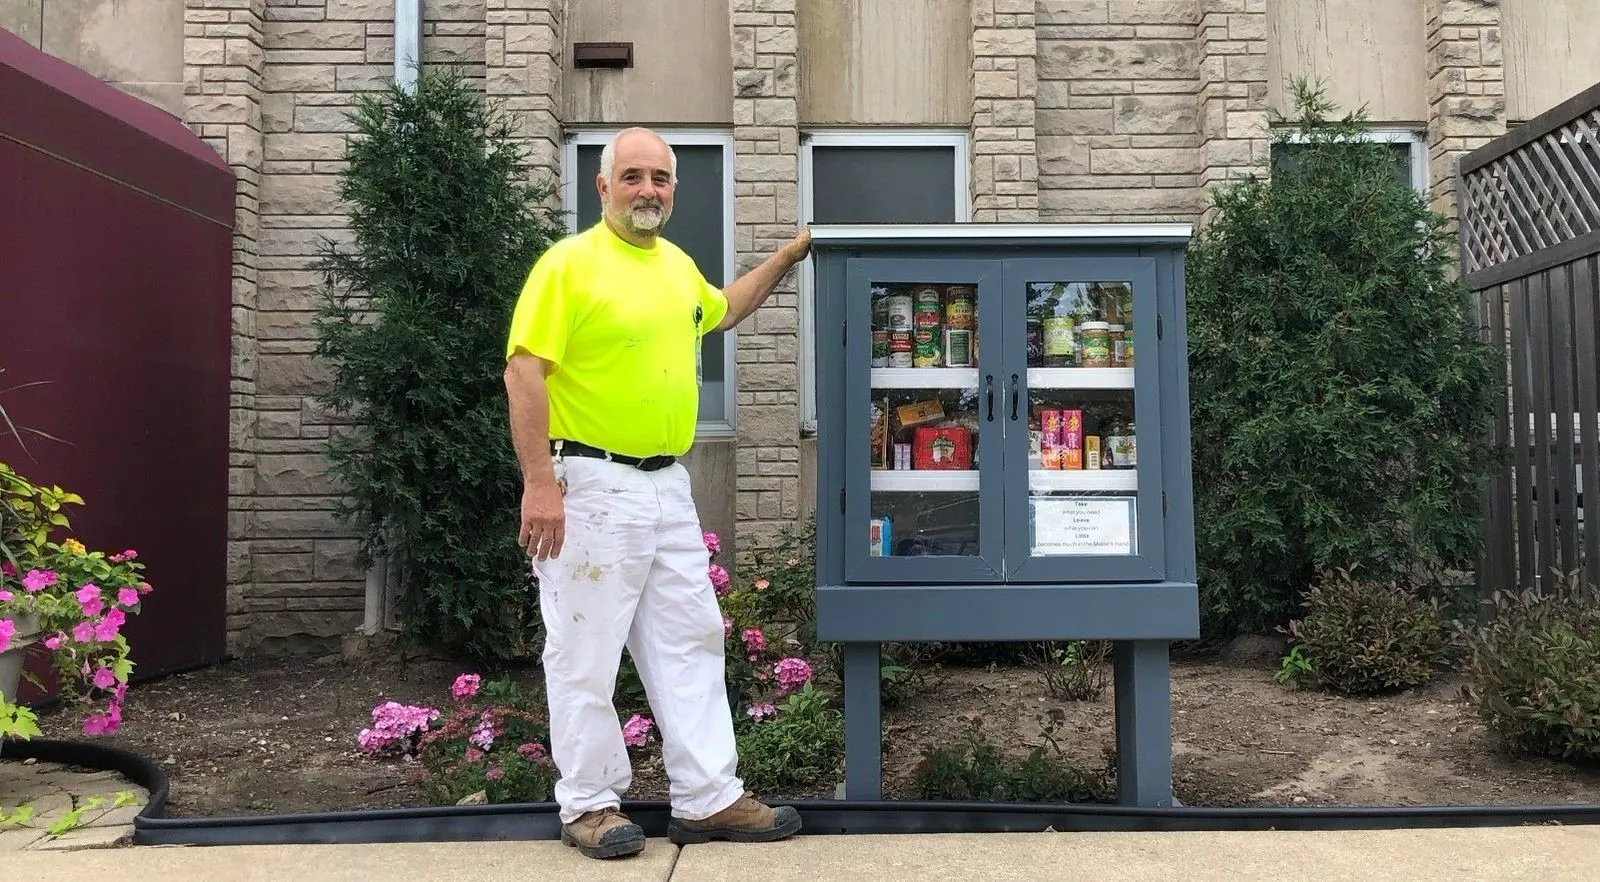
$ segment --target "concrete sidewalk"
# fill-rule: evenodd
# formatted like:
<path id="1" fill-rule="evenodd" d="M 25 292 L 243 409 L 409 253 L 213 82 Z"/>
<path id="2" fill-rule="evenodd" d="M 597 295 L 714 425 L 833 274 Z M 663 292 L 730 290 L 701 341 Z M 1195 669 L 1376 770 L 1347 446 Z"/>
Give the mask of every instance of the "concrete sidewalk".
<path id="1" fill-rule="evenodd" d="M 271 846 L 183 848 L 119 848 L 56 853 L 21 851 L 5 855 L 6 878 L 28 879 L 114 877 L 125 882 L 179 882 L 185 880 L 356 882 L 404 877 L 440 882 L 555 882 L 561 880 L 604 880 L 608 882 L 707 882 L 754 879 L 764 882 L 814 882 L 835 877 L 924 882 L 997 882 L 1092 878 L 1098 882 L 1297 880 L 1412 882 L 1527 879 L 1542 882 L 1590 882 L 1600 877 L 1600 827 L 1531 827 L 1365 832 L 1137 833 L 1076 833 L 806 837 L 771 845 L 716 844 L 678 849 L 662 840 L 652 840 L 644 855 L 618 862 L 592 862 L 556 842 L 430 843 L 343 846 Z"/>

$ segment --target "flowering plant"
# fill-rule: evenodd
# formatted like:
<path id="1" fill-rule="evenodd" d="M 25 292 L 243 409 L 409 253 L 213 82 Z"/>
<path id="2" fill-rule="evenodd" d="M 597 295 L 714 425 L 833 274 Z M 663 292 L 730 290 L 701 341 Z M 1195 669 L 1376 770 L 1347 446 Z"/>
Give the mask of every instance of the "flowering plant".
<path id="1" fill-rule="evenodd" d="M 775 628 L 757 622 L 761 593 L 770 589 L 771 583 L 765 579 L 757 579 L 747 588 L 734 588 L 726 570 L 714 562 L 721 551 L 720 537 L 708 531 L 703 538 L 712 559 L 710 578 L 724 613 L 723 626 L 729 698 L 737 714 L 742 704 L 743 715 L 755 723 L 770 719 L 778 713 L 774 700 L 789 696 L 811 681 L 813 673 L 807 660 L 784 652 L 790 635 L 772 632 Z"/>
<path id="2" fill-rule="evenodd" d="M 62 698 L 77 698 L 90 707 L 81 725 L 86 735 L 110 734 L 118 730 L 132 664 L 129 644 L 122 630 L 130 615 L 138 614 L 151 587 L 144 579 L 136 550 L 110 554 L 90 550 L 74 538 L 50 541 L 50 533 L 71 527 L 62 507 L 83 502 L 81 498 L 57 488 L 37 487 L 0 462 L 0 537 L 7 558 L 0 564 L 0 652 L 19 648 L 47 652 L 58 677 Z M 0 694 L 0 737 L 29 738 L 40 734 L 35 713 Z M 33 674 L 23 674 L 31 683 L 44 687 Z"/>

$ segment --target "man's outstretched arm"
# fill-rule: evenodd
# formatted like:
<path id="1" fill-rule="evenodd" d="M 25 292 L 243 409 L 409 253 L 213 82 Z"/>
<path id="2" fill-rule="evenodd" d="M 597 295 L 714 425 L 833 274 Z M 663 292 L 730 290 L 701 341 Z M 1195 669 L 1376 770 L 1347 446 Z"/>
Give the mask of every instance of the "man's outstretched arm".
<path id="1" fill-rule="evenodd" d="M 564 508 L 561 490 L 556 480 L 549 445 L 548 397 L 546 383 L 548 361 L 520 352 L 509 358 L 504 376 L 508 398 L 510 431 L 522 475 L 523 489 L 520 513 L 519 544 L 530 556 L 543 561 L 559 555 L 564 536 Z"/>
<path id="2" fill-rule="evenodd" d="M 725 288 L 724 294 L 728 301 L 728 312 L 713 330 L 725 331 L 737 325 L 755 311 L 771 294 L 785 274 L 808 255 L 810 244 L 810 232 L 803 228 L 797 236 L 755 268 Z"/>

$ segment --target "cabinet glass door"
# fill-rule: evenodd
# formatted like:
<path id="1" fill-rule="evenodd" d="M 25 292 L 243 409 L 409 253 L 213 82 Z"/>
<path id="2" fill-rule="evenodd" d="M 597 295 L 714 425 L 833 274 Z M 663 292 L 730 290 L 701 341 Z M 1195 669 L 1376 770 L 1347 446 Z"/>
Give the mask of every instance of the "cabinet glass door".
<path id="1" fill-rule="evenodd" d="M 1018 581 L 1136 581 L 1162 578 L 1163 514 L 1157 441 L 1161 437 L 1157 381 L 1156 262 L 1153 258 L 1012 260 L 1004 264 L 1006 490 L 1007 576 Z"/>
<path id="2" fill-rule="evenodd" d="M 853 580 L 888 582 L 992 581 L 1001 578 L 1004 547 L 1001 516 L 1002 421 L 999 417 L 999 366 L 1005 361 L 994 307 L 1000 302 L 1000 266 L 993 262 L 909 259 L 850 259 L 846 272 L 846 448 L 845 541 L 847 576 Z"/>

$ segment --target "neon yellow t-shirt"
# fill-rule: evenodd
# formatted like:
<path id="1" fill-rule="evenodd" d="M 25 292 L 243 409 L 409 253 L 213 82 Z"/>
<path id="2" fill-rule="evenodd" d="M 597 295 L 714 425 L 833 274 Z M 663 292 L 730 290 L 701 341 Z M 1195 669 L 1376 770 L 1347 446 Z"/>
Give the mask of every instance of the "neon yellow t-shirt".
<path id="1" fill-rule="evenodd" d="M 506 351 L 508 359 L 522 350 L 553 363 L 547 382 L 551 438 L 573 440 L 628 456 L 682 455 L 691 447 L 698 415 L 700 337 L 724 319 L 728 304 L 723 292 L 705 280 L 693 260 L 678 247 L 659 237 L 651 249 L 641 249 L 616 236 L 603 221 L 553 244 L 532 267 L 513 312 Z"/>

